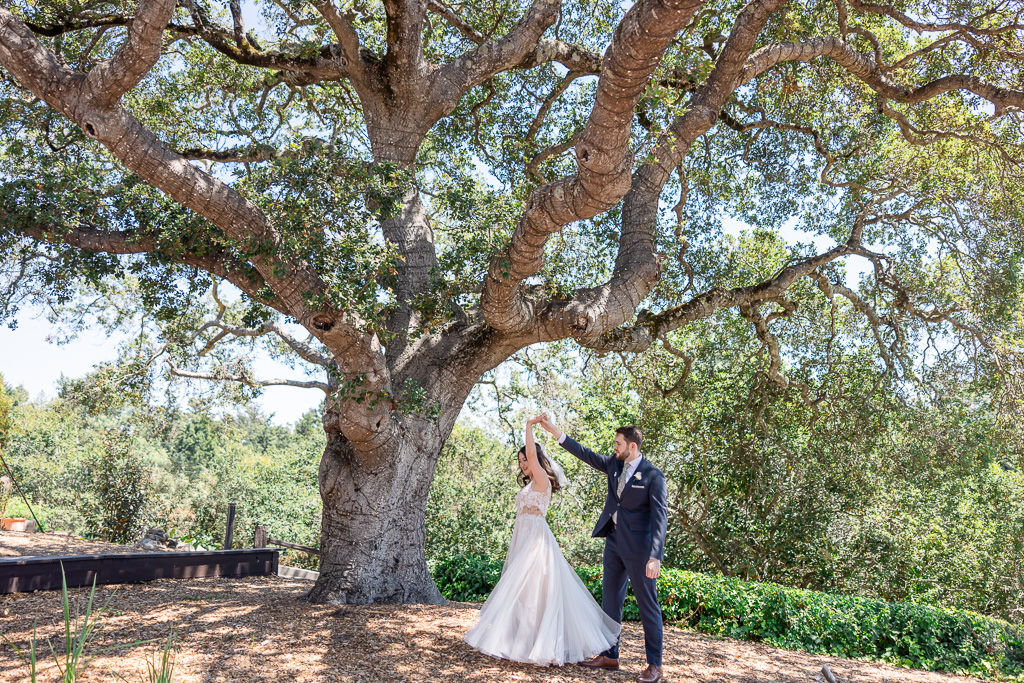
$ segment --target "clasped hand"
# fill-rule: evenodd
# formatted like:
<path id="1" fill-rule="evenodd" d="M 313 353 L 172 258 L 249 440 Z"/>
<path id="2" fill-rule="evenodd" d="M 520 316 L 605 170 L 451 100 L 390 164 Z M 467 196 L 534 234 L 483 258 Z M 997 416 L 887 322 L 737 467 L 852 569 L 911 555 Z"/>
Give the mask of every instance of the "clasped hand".
<path id="1" fill-rule="evenodd" d="M 556 429 L 552 420 L 546 412 L 542 412 L 537 416 L 527 419 L 525 424 L 527 428 L 534 426 L 532 425 L 540 424 L 547 432 L 554 434 Z"/>
<path id="2" fill-rule="evenodd" d="M 540 424 L 547 431 L 554 436 L 558 434 L 558 430 L 555 426 L 553 421 L 547 412 L 543 412 L 530 420 L 531 424 Z"/>

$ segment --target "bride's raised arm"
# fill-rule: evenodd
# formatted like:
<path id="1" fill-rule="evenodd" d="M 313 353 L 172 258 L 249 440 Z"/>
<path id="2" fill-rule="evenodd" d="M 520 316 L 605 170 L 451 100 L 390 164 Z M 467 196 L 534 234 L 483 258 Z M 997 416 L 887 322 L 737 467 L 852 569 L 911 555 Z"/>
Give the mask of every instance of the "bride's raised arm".
<path id="1" fill-rule="evenodd" d="M 537 454 L 537 450 L 532 427 L 540 421 L 539 417 L 535 417 L 527 420 L 525 426 L 525 447 L 524 449 L 530 474 L 531 482 L 531 488 L 538 492 L 546 490 L 550 484 L 547 473 L 540 464 Z M 537 485 L 538 482 L 543 482 L 543 487 L 538 489 Z"/>

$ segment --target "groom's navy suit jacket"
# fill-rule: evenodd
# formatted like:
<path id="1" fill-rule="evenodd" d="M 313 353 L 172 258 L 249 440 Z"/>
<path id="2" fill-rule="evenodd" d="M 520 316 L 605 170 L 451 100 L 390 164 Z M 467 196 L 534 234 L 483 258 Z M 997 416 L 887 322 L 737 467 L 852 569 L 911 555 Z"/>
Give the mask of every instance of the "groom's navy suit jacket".
<path id="1" fill-rule="evenodd" d="M 665 476 L 645 456 L 623 490 L 621 498 L 616 495 L 617 488 L 625 463 L 614 457 L 602 456 L 581 445 L 567 435 L 561 445 L 567 451 L 584 462 L 607 475 L 608 487 L 606 502 L 593 533 L 593 537 L 607 537 L 615 528 L 619 552 L 623 559 L 645 562 L 649 559 L 662 560 L 667 527 L 667 494 Z M 613 515 L 617 512 L 617 528 L 613 520 Z"/>

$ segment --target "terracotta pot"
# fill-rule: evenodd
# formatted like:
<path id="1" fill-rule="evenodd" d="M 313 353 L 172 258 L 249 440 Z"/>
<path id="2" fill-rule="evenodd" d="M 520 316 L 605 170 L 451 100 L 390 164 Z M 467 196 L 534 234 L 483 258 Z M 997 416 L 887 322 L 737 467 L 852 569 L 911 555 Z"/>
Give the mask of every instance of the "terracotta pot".
<path id="1" fill-rule="evenodd" d="M 4 518 L 0 519 L 0 525 L 4 530 L 22 532 L 26 531 L 26 518 L 16 517 L 11 518 Z"/>

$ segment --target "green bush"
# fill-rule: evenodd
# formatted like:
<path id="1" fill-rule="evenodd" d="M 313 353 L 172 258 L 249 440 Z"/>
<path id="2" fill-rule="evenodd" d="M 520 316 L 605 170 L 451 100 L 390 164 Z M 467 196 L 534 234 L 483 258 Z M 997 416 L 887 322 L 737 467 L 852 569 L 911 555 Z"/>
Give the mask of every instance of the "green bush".
<path id="1" fill-rule="evenodd" d="M 678 623 L 709 634 L 762 642 L 777 647 L 850 658 L 863 658 L 928 670 L 971 673 L 988 677 L 1021 675 L 1024 662 L 1024 633 L 1006 622 L 965 611 L 831 594 L 669 569 L 663 570 L 659 583 L 659 593 L 665 621 Z M 577 572 L 600 603 L 602 570 L 598 567 L 580 567 Z M 628 595 L 624 611 L 624 620 L 639 619 L 634 596 Z"/>
<path id="2" fill-rule="evenodd" d="M 89 523 L 96 534 L 114 543 L 127 544 L 137 539 L 143 527 L 149 486 L 149 475 L 143 462 L 133 450 L 130 435 L 118 430 L 107 430 L 104 439 L 104 451 L 95 463 L 93 473 L 96 498 L 96 506 Z"/>
<path id="3" fill-rule="evenodd" d="M 436 565 L 433 572 L 433 578 L 443 596 L 448 599 L 458 601 L 483 601 L 499 580 L 502 567 L 501 563 L 479 554 L 459 554 L 443 560 Z"/>

